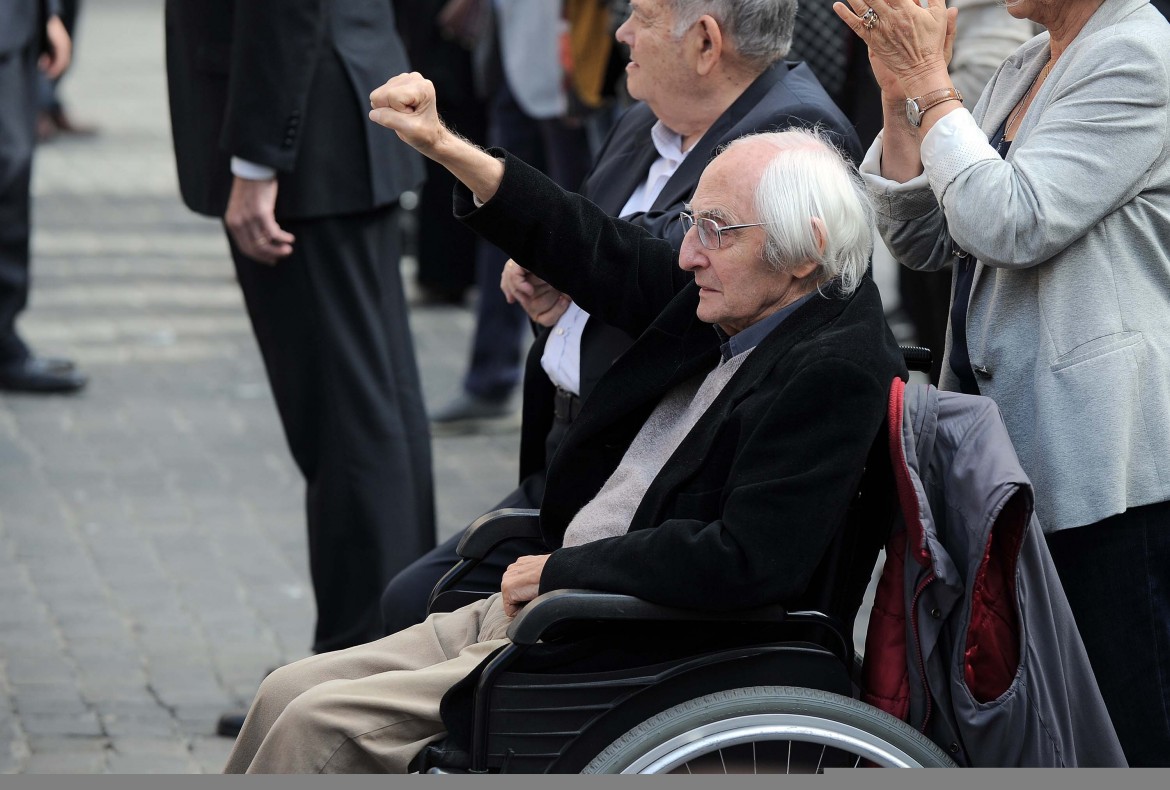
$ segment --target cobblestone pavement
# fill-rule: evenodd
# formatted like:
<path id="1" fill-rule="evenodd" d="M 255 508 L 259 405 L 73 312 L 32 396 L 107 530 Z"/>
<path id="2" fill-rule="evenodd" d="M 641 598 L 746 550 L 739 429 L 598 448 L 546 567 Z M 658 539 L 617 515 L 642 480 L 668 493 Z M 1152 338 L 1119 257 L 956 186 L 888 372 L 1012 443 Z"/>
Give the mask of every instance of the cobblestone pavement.
<path id="1" fill-rule="evenodd" d="M 289 458 L 218 224 L 190 214 L 178 200 L 164 86 L 162 4 L 156 0 L 104 0 L 85 4 L 76 67 L 62 87 L 74 115 L 101 126 L 97 138 L 54 141 L 39 151 L 35 177 L 34 289 L 22 329 L 41 354 L 73 356 L 92 377 L 88 391 L 77 397 L 0 395 L 0 773 L 147 772 L 219 772 L 231 743 L 212 734 L 218 713 L 247 702 L 266 668 L 306 656 L 314 618 L 307 569 L 301 482 Z M 517 433 L 485 437 L 445 438 L 434 442 L 440 533 L 444 538 L 495 502 L 515 482 Z M 416 309 L 412 318 L 428 403 L 437 405 L 454 392 L 464 362 L 472 320 L 467 309 Z"/>

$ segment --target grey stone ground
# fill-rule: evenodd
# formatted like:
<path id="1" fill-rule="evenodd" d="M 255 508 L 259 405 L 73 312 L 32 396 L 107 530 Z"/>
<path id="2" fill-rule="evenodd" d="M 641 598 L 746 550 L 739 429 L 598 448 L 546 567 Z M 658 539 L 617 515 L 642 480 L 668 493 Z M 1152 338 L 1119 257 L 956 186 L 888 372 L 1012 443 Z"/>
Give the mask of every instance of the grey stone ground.
<path id="1" fill-rule="evenodd" d="M 219 772 L 231 743 L 212 734 L 217 713 L 249 699 L 265 669 L 306 655 L 314 619 L 307 570 L 301 483 L 287 452 L 218 224 L 186 212 L 177 196 L 166 103 L 161 3 L 156 0 L 100 0 L 83 9 L 76 68 L 62 86 L 74 115 L 102 127 L 96 139 L 57 141 L 40 149 L 36 165 L 34 291 L 21 328 L 41 353 L 72 356 L 92 375 L 89 389 L 79 397 L 0 396 L 0 773 L 143 772 Z M 434 445 L 441 536 L 445 537 L 495 502 L 515 482 L 517 433 L 488 437 L 436 439 Z M 415 310 L 412 319 L 428 402 L 435 406 L 452 393 L 464 361 L 472 320 L 466 309 Z"/>

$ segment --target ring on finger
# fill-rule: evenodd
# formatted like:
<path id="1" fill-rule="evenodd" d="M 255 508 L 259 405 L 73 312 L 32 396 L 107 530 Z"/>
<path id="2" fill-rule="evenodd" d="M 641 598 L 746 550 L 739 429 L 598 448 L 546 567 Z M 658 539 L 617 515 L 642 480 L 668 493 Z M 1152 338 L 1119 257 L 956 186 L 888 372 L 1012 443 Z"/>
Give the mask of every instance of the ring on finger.
<path id="1" fill-rule="evenodd" d="M 865 29 L 870 30 L 874 28 L 878 24 L 879 20 L 878 14 L 876 12 L 873 8 L 869 8 L 861 17 L 862 22 Z"/>

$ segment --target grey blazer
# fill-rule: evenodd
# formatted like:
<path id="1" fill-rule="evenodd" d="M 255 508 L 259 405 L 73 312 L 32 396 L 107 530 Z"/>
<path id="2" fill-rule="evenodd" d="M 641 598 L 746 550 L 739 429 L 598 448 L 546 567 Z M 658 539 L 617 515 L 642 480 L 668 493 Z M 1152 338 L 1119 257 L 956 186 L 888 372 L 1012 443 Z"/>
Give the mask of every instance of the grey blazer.
<path id="1" fill-rule="evenodd" d="M 1036 511 L 1046 532 L 1091 524 L 1131 507 L 1170 499 L 1170 249 L 1170 26 L 1146 0 L 1106 0 L 1053 68 L 1027 114 L 1005 162 L 988 145 L 952 151 L 919 179 L 900 185 L 880 178 L 881 138 L 871 148 L 862 169 L 878 212 L 879 228 L 896 258 L 911 268 L 931 270 L 949 266 L 959 249 L 978 259 L 966 326 L 970 358 L 982 393 L 998 402 L 1023 466 L 1036 486 Z M 1022 46 L 995 74 L 973 115 L 990 138 L 1049 60 L 1047 32 Z M 942 388 L 958 389 L 954 375 L 944 366 Z"/>

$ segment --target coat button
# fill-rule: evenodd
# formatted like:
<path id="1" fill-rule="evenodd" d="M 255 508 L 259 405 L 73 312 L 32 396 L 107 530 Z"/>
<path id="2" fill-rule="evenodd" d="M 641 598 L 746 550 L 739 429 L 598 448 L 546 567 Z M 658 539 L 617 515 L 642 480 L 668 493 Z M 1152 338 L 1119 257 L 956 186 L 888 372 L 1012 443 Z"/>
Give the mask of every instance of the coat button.
<path id="1" fill-rule="evenodd" d="M 948 751 L 953 754 L 958 754 L 960 750 L 960 745 L 956 742 L 951 742 L 948 746 Z"/>
<path id="2" fill-rule="evenodd" d="M 935 619 L 939 619 L 941 616 L 941 610 L 936 607 L 930 610 L 930 616 Z"/>
<path id="3" fill-rule="evenodd" d="M 988 379 L 992 379 L 992 373 L 990 369 L 985 366 L 973 366 L 973 371 L 977 377 Z"/>

